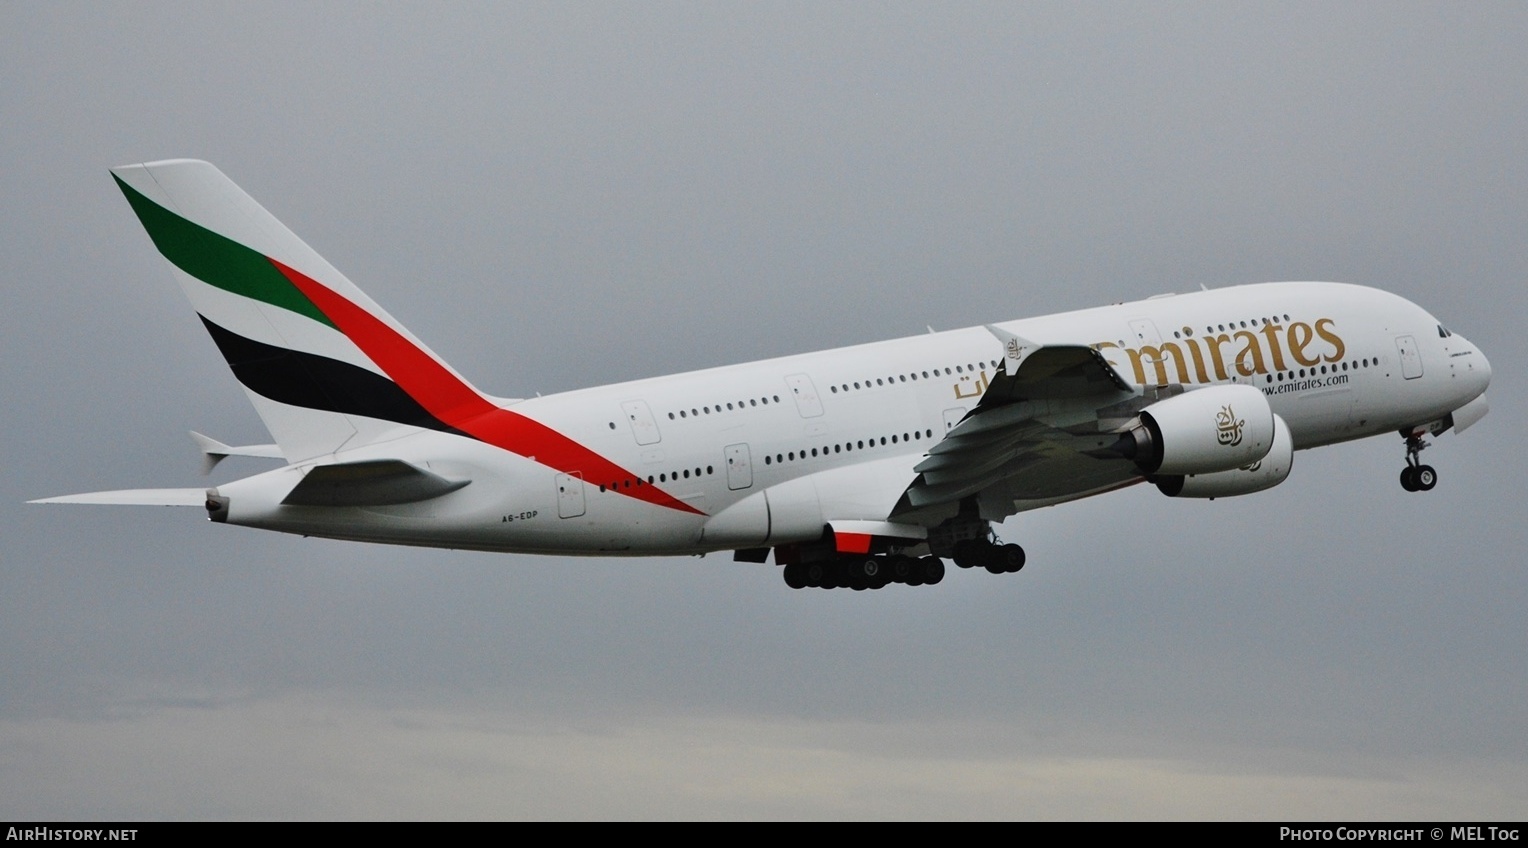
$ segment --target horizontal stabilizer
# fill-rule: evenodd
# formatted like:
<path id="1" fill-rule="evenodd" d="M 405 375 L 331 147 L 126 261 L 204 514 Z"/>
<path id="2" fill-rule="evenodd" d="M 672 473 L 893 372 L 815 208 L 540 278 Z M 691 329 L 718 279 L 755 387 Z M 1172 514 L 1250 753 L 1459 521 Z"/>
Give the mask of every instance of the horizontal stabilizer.
<path id="1" fill-rule="evenodd" d="M 438 497 L 466 486 L 471 480 L 450 480 L 400 460 L 371 460 L 358 462 L 323 465 L 313 467 L 282 501 L 283 505 L 316 506 L 374 506 L 410 503 Z"/>
<path id="2" fill-rule="evenodd" d="M 203 455 L 202 475 L 209 474 L 223 458 L 230 456 L 241 456 L 282 459 L 283 455 L 276 444 L 247 445 L 243 446 L 231 446 L 194 431 L 189 432 Z"/>
<path id="3" fill-rule="evenodd" d="M 46 504 L 63 503 L 103 505 L 192 506 L 203 507 L 208 499 L 208 490 L 201 488 L 172 488 L 168 489 L 140 489 L 94 492 L 33 500 L 28 503 Z"/>

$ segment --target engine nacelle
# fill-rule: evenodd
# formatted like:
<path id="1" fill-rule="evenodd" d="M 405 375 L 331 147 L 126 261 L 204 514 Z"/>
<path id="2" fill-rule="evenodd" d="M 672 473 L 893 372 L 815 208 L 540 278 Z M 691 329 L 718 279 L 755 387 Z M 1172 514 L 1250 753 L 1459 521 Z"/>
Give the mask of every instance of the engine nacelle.
<path id="1" fill-rule="evenodd" d="M 1274 415 L 1275 431 L 1272 447 L 1266 456 L 1250 465 L 1226 471 L 1185 475 L 1158 475 L 1153 479 L 1159 490 L 1170 497 L 1201 498 L 1227 497 L 1252 493 L 1271 488 L 1287 479 L 1292 468 L 1293 454 L 1293 442 L 1288 426 L 1279 416 Z"/>
<path id="2" fill-rule="evenodd" d="M 1141 411 L 1135 424 L 1123 434 L 1114 449 L 1137 464 L 1146 475 L 1198 475 L 1232 470 L 1252 465 L 1265 457 L 1272 449 L 1275 432 L 1274 416 L 1265 396 L 1256 388 L 1244 385 L 1221 385 L 1188 392 L 1151 405 Z"/>

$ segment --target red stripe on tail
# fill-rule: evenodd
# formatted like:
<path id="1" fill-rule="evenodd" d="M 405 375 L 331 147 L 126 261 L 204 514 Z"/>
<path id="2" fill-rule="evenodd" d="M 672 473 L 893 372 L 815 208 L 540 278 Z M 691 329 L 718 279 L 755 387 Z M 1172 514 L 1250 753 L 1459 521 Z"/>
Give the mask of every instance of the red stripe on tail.
<path id="1" fill-rule="evenodd" d="M 268 260 L 381 369 L 427 411 L 446 424 L 484 442 L 566 473 L 579 472 L 586 481 L 638 480 L 638 476 L 540 422 L 495 405 L 457 377 L 449 369 L 378 318 L 318 282 L 272 258 Z M 680 511 L 701 515 L 705 514 L 652 485 L 620 489 L 619 494 Z"/>

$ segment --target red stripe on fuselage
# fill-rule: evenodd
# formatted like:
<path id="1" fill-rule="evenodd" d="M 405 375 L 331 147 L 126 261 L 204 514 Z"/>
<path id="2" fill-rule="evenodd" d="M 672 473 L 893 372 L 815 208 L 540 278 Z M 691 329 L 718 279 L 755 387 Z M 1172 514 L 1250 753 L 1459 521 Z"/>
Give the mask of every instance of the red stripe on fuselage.
<path id="1" fill-rule="evenodd" d="M 375 316 L 314 280 L 274 259 L 268 260 L 331 321 L 414 400 L 442 422 L 477 439 L 565 473 L 580 472 L 586 482 L 637 480 L 638 476 L 540 422 L 494 405 L 434 358 Z M 699 515 L 705 514 L 652 485 L 645 484 L 619 490 L 620 494 L 668 508 Z"/>

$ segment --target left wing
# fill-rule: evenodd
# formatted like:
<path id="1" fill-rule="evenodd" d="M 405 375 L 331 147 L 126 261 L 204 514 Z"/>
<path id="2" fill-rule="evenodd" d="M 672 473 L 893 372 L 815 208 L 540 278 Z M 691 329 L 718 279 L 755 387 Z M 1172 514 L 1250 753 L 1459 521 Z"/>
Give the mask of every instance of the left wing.
<path id="1" fill-rule="evenodd" d="M 993 326 L 987 327 L 1004 346 L 1004 361 L 979 402 L 914 469 L 918 474 L 891 514 L 891 520 L 931 526 L 960 512 L 962 503 L 974 497 L 981 519 L 999 521 L 1016 512 L 1072 499 L 1138 482 L 1142 477 L 1134 464 L 1106 450 L 1118 438 L 1116 434 L 1149 400 L 1115 371 L 1096 349 L 1085 345 L 1040 345 Z"/>

